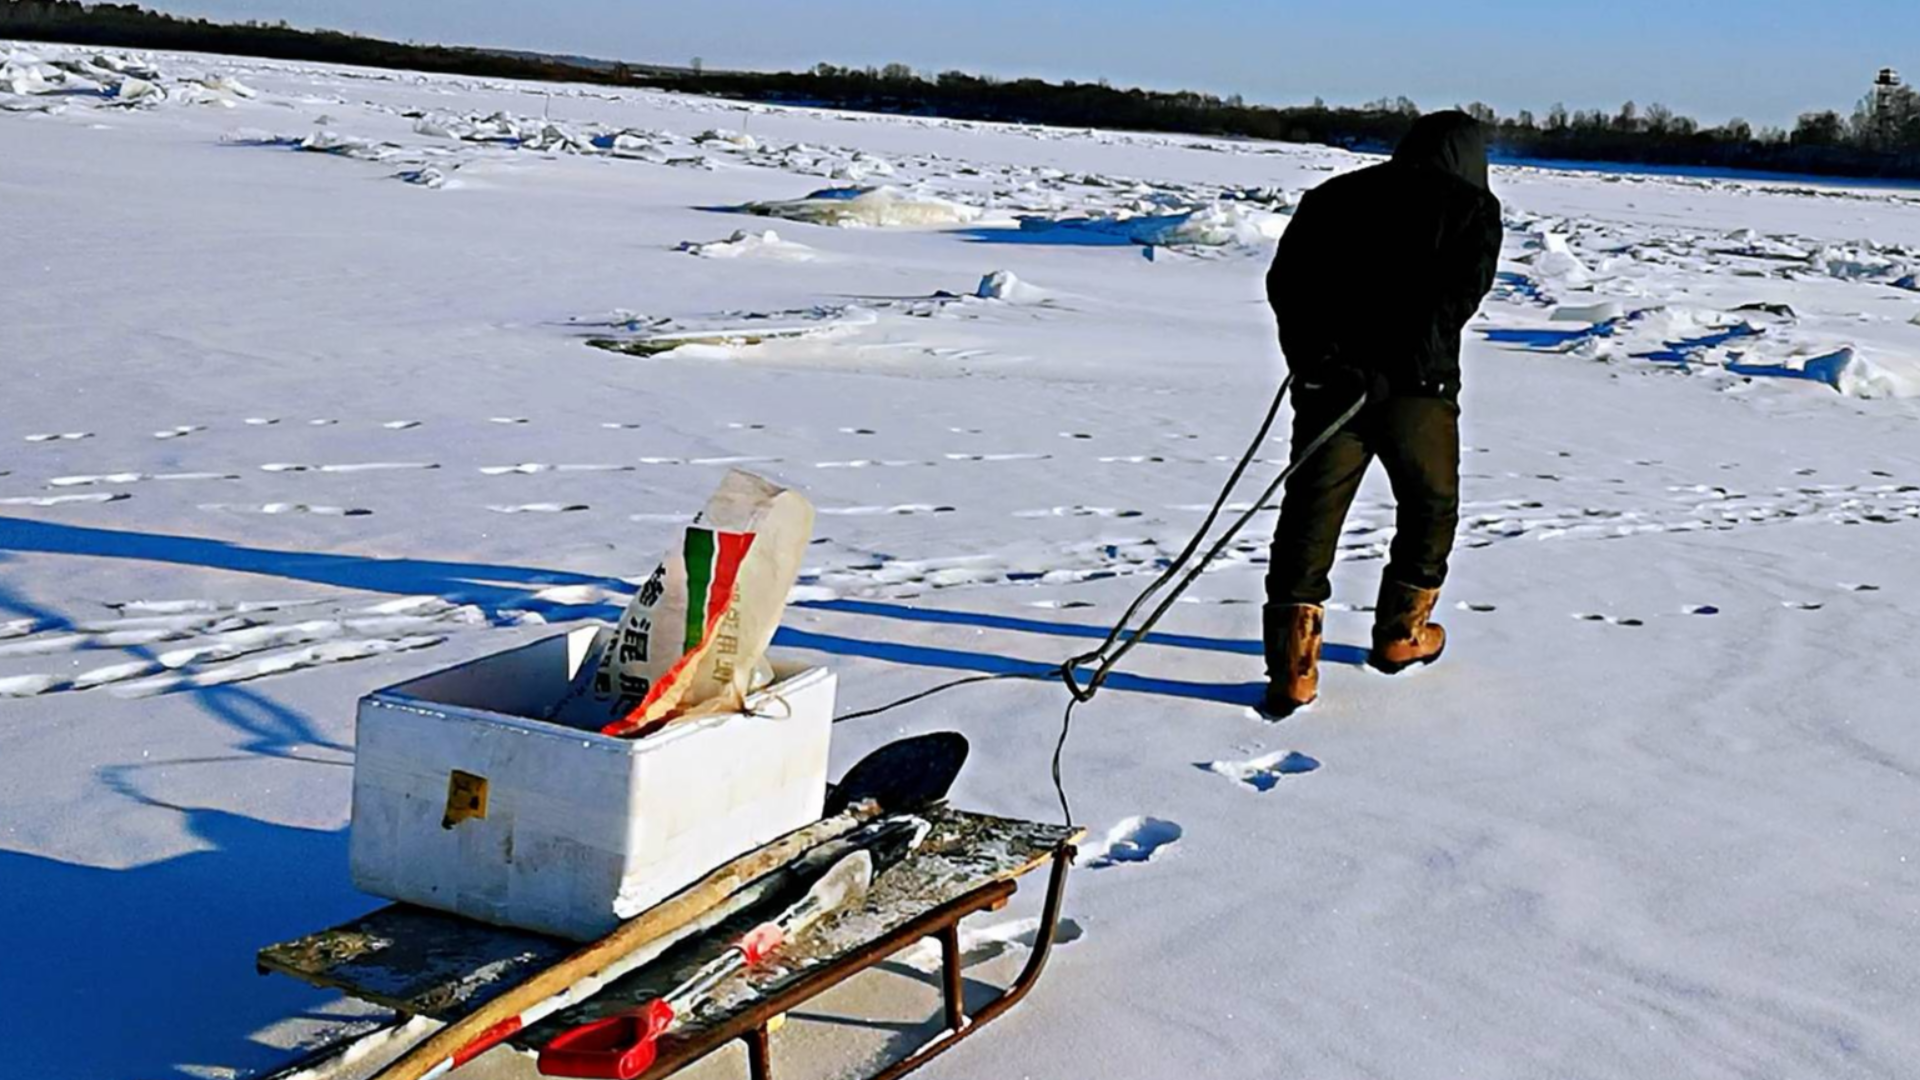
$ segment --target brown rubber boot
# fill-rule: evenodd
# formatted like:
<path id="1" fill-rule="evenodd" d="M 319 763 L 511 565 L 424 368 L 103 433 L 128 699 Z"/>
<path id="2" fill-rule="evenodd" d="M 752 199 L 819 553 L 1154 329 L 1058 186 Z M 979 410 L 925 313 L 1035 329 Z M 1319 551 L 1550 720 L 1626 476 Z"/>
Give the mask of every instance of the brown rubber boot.
<path id="1" fill-rule="evenodd" d="M 1261 709 L 1270 715 L 1283 718 L 1317 699 L 1318 661 L 1323 633 L 1323 607 L 1310 604 L 1280 605 L 1268 604 L 1263 610 L 1263 635 L 1267 660 L 1269 683 Z"/>
<path id="2" fill-rule="evenodd" d="M 1438 600 L 1440 590 L 1418 588 L 1383 579 L 1376 609 L 1370 665 L 1387 674 L 1397 673 L 1411 666 L 1427 664 L 1437 660 L 1444 650 L 1446 639 L 1444 628 L 1428 621 Z"/>

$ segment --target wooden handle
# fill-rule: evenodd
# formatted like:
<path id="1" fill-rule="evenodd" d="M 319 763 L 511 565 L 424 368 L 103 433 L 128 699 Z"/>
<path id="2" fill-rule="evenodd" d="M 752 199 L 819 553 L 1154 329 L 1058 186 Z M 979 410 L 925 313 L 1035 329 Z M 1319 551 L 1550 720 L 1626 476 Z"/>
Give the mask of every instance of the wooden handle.
<path id="1" fill-rule="evenodd" d="M 522 1012 L 596 974 L 643 946 L 694 921 L 751 882 L 782 867 L 814 847 L 848 833 L 880 811 L 877 803 L 866 803 L 804 827 L 721 866 L 667 900 L 625 922 L 607 936 L 589 944 L 448 1025 L 377 1073 L 371 1080 L 422 1080 L 427 1074 L 447 1071 L 486 1047 L 477 1047 L 463 1054 L 477 1040 L 494 1035 L 491 1045 L 516 1031 Z"/>

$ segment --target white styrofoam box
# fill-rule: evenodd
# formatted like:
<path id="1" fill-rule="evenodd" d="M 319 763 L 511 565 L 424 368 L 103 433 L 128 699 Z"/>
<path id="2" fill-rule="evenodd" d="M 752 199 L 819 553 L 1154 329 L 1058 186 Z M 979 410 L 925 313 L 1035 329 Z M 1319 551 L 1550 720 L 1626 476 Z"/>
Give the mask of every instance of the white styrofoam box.
<path id="1" fill-rule="evenodd" d="M 775 666 L 776 682 L 748 699 L 747 711 L 686 721 L 642 739 L 615 738 L 531 718 L 561 700 L 603 628 L 587 627 L 374 692 L 359 702 L 350 845 L 352 879 L 363 891 L 496 923 L 585 940 L 597 938 L 728 860 L 821 816 L 836 680 L 828 669 Z M 484 816 L 452 813 L 455 771 L 484 781 Z M 459 801 L 467 802 L 481 785 L 469 778 Z"/>

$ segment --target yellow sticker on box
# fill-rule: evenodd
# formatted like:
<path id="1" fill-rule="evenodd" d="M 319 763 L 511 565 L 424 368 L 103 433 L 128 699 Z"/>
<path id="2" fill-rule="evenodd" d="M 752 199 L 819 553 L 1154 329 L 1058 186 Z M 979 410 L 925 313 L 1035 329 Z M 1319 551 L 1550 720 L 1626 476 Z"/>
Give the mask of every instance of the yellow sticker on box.
<path id="1" fill-rule="evenodd" d="M 443 829 L 451 829 L 457 824 L 470 818 L 485 819 L 487 815 L 488 780 L 484 777 L 453 769 L 450 774 L 446 805 L 442 823 Z"/>

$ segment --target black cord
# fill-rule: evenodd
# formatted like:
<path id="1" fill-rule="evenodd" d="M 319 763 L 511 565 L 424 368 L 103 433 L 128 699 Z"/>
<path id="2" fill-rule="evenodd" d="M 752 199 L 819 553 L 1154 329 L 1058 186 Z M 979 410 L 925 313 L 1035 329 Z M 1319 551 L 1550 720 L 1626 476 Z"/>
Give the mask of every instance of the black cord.
<path id="1" fill-rule="evenodd" d="M 975 675 L 953 680 L 881 706 L 836 717 L 836 723 L 873 716 L 961 686 L 1007 679 L 1062 679 L 1070 694 L 1051 762 L 1051 775 L 1066 826 L 1073 821 L 1063 779 L 1062 764 L 1076 704 L 1092 700 L 1121 659 L 1147 636 L 1178 599 L 1196 581 L 1307 459 L 1333 438 L 1360 412 L 1369 399 L 1365 393 L 1303 448 L 1191 568 L 1189 564 L 1267 438 L 1292 381 L 1290 374 L 1282 383 L 1250 446 L 1238 462 L 1189 543 L 1145 589 L 1134 599 L 1099 647 L 1043 672 L 1017 672 Z M 1181 577 L 1172 590 L 1134 630 L 1127 627 L 1149 599 L 1176 577 Z M 1074 670 L 1090 665 L 1095 667 L 1083 684 Z"/>
<path id="2" fill-rule="evenodd" d="M 974 675 L 953 680 L 918 692 L 906 697 L 872 708 L 841 715 L 832 719 L 835 724 L 877 715 L 914 703 L 954 688 L 978 683 L 1011 679 L 1050 680 L 1059 675 L 1059 668 L 1038 672 L 1016 672 Z"/>
<path id="3" fill-rule="evenodd" d="M 1098 647 L 1069 661 L 1064 667 L 1067 672 L 1070 691 L 1077 700 L 1087 700 L 1071 677 L 1071 669 L 1099 658 L 1113 646 L 1147 600 L 1170 580 L 1192 556 L 1224 507 L 1225 503 L 1264 443 L 1277 416 L 1279 408 L 1292 383 L 1290 372 L 1284 379 L 1246 452 L 1240 458 L 1221 491 L 1183 550 L 1171 561 L 1166 569 L 1136 597 Z"/>
<path id="4" fill-rule="evenodd" d="M 1145 638 L 1178 599 L 1207 569 L 1295 472 L 1354 418 L 1369 400 L 1365 392 L 1300 451 L 1239 517 L 1235 520 L 1190 570 L 1184 564 L 1231 494 L 1234 483 L 1257 452 L 1279 402 L 1291 383 L 1290 377 L 1282 386 L 1259 436 L 1235 471 L 1234 478 L 1222 490 L 1196 539 L 1142 595 L 1149 595 L 1185 568 L 1186 574 L 1151 614 L 1108 655 L 1106 646 L 1070 660 L 1062 669 L 1069 692 L 1078 701 L 1090 701 L 1121 659 Z M 1073 669 L 1098 660 L 1094 673 L 1082 685 L 1072 676 Z M 1121 628 L 1117 626 L 1109 641 L 1119 639 Z"/>
<path id="5" fill-rule="evenodd" d="M 1062 724 L 1051 762 L 1051 776 L 1062 813 L 1062 821 L 1064 826 L 1071 828 L 1073 821 L 1068 798 L 1062 776 L 1062 764 L 1064 751 L 1071 731 L 1073 711 L 1079 700 L 1070 698 L 1063 714 Z"/>

